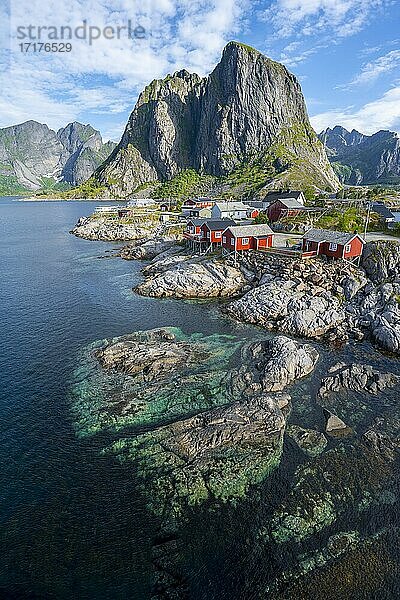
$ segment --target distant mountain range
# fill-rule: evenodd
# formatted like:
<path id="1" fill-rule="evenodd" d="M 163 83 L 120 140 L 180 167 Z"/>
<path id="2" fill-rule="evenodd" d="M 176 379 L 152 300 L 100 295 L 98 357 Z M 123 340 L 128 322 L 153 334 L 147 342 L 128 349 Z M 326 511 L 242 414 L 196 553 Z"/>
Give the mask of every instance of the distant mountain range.
<path id="1" fill-rule="evenodd" d="M 340 126 L 336 126 L 332 129 L 328 128 L 320 133 L 318 137 L 326 147 L 328 157 L 339 179 L 344 183 L 354 185 L 379 183 L 386 184 L 400 184 L 400 136 L 394 132 L 382 130 L 370 136 L 361 133 L 353 129 L 351 132 Z"/>
<path id="2" fill-rule="evenodd" d="M 0 129 L 0 194 L 24 193 L 41 189 L 61 189 L 80 184 L 91 176 L 94 171 L 109 155 L 117 144 L 111 142 L 103 143 L 100 133 L 90 125 L 84 125 L 77 122 L 71 123 L 55 132 L 46 125 L 32 120 L 20 124 Z"/>

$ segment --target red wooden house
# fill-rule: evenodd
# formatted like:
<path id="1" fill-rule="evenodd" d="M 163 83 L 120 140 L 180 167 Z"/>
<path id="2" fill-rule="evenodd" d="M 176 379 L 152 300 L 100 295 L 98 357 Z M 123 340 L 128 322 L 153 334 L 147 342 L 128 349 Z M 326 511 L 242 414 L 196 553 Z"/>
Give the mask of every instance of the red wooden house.
<path id="1" fill-rule="evenodd" d="M 187 221 L 185 232 L 188 234 L 192 235 L 196 235 L 200 234 L 200 229 L 202 224 L 206 222 L 206 219 L 205 219 L 192 218 Z"/>
<path id="2" fill-rule="evenodd" d="M 264 224 L 257 225 L 235 226 L 230 226 L 223 232 L 222 241 L 223 248 L 229 251 L 238 251 L 257 250 L 272 247 L 273 241 L 273 232 L 269 226 Z"/>
<path id="3" fill-rule="evenodd" d="M 253 219 L 257 217 L 260 213 L 259 209 L 251 207 L 250 207 L 247 213 L 247 215 L 248 217 Z"/>
<path id="4" fill-rule="evenodd" d="M 303 244 L 302 242 L 303 253 L 314 253 L 318 256 L 322 255 L 338 259 L 345 259 L 350 260 L 355 258 L 361 256 L 363 249 L 364 241 L 359 234 L 317 229 L 310 229 L 303 237 Z"/>
<path id="5" fill-rule="evenodd" d="M 293 217 L 297 215 L 302 211 L 306 210 L 304 206 L 296 199 L 289 198 L 287 199 L 279 199 L 275 201 L 270 204 L 267 210 L 267 215 L 270 222 L 273 223 L 278 221 L 285 217 Z"/>
<path id="6" fill-rule="evenodd" d="M 222 245 L 222 233 L 227 227 L 236 225 L 234 221 L 229 219 L 223 219 L 221 220 L 212 220 L 204 221 L 200 228 L 201 238 L 201 242 L 207 242 L 210 244 L 215 244 Z"/>

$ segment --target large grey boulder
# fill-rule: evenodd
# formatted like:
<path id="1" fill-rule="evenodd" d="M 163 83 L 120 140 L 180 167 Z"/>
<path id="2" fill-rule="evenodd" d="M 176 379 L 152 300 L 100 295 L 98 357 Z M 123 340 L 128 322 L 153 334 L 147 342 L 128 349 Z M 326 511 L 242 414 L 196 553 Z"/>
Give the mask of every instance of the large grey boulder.
<path id="1" fill-rule="evenodd" d="M 228 297 L 238 292 L 246 283 L 244 276 L 239 270 L 218 260 L 203 259 L 181 260 L 176 256 L 171 267 L 166 270 L 161 265 L 161 272 L 156 272 L 135 288 L 138 293 L 145 296 L 160 297 L 195 298 Z"/>
<path id="2" fill-rule="evenodd" d="M 262 348 L 263 358 L 266 361 L 263 367 L 263 372 L 261 377 L 263 390 L 267 392 L 280 391 L 293 382 L 298 380 L 310 374 L 314 369 L 319 357 L 318 353 L 313 347 L 308 344 L 302 344 L 284 336 L 277 336 L 260 344 Z"/>
<path id="3" fill-rule="evenodd" d="M 238 319 L 268 328 L 283 331 L 296 336 L 312 338 L 320 337 L 333 328 L 341 324 L 346 317 L 338 299 L 325 290 L 319 289 L 320 295 L 305 291 L 302 286 L 290 280 L 275 279 L 270 282 L 250 290 L 246 295 L 230 304 L 227 308 L 228 313 Z"/>

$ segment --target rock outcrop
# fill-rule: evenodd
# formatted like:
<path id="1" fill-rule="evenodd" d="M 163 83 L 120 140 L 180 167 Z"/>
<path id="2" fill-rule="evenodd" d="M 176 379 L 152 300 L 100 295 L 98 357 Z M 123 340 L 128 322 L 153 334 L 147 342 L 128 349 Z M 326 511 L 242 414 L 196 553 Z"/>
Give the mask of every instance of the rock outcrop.
<path id="1" fill-rule="evenodd" d="M 178 340 L 172 331 L 167 329 L 160 329 L 135 333 L 107 345 L 98 351 L 96 355 L 103 368 L 115 370 L 132 376 L 144 382 L 159 381 L 168 378 L 179 369 L 183 370 L 199 363 L 210 357 L 203 346 L 185 341 Z"/>
<path id="2" fill-rule="evenodd" d="M 161 236 L 143 240 L 136 243 L 122 247 L 119 254 L 124 260 L 151 260 L 161 255 L 170 257 L 181 252 L 182 248 L 177 245 L 177 236 L 172 235 L 168 236 Z"/>
<path id="3" fill-rule="evenodd" d="M 185 298 L 199 298 L 228 297 L 233 295 L 243 288 L 246 282 L 242 272 L 220 260 L 201 257 L 183 260 L 180 256 L 169 259 L 167 269 L 163 261 L 158 270 L 157 263 L 152 266 L 152 274 L 142 283 L 137 286 L 135 290 L 143 296 Z"/>
<path id="4" fill-rule="evenodd" d="M 278 404 L 279 396 L 261 395 L 246 402 L 236 402 L 228 406 L 217 408 L 170 424 L 116 445 L 111 451 L 117 452 L 122 459 L 135 457 L 146 480 L 146 487 L 152 510 L 164 518 L 170 520 L 181 514 L 185 507 L 199 504 L 211 498 L 225 502 L 244 496 L 250 485 L 260 482 L 278 465 L 282 449 L 285 418 Z"/>
<path id="5" fill-rule="evenodd" d="M 319 357 L 318 352 L 311 346 L 307 344 L 302 344 L 284 336 L 276 336 L 269 340 L 254 343 L 250 348 L 248 353 L 261 372 L 261 379 L 262 389 L 266 392 L 282 391 L 286 387 L 292 383 L 310 374 L 314 369 Z"/>
<path id="6" fill-rule="evenodd" d="M 383 373 L 369 365 L 353 363 L 349 365 L 341 364 L 333 366 L 329 371 L 329 375 L 322 380 L 319 392 L 320 397 L 327 397 L 333 392 L 339 392 L 344 389 L 359 392 L 366 392 L 370 394 L 378 394 L 384 390 L 395 386 L 400 383 L 400 376 L 390 373 Z"/>
<path id="7" fill-rule="evenodd" d="M 275 185 L 315 185 L 321 188 L 337 189 L 338 182 L 327 159 L 323 146 L 312 129 L 307 114 L 304 99 L 298 81 L 284 66 L 269 59 L 257 51 L 237 42 L 231 42 L 225 48 L 220 62 L 206 79 L 183 70 L 151 83 L 140 95 L 118 147 L 94 175 L 98 183 L 109 188 L 111 194 L 124 197 L 132 193 L 145 183 L 169 180 L 185 169 L 192 169 L 201 173 L 219 177 L 231 173 L 250 160 L 260 167 L 267 188 L 276 177 Z"/>
<path id="8" fill-rule="evenodd" d="M 103 143 L 100 133 L 90 126 L 74 122 L 56 132 L 45 125 L 32 120 L 18 125 L 0 129 L 0 166 L 1 186 L 5 189 L 4 193 L 12 193 L 12 188 L 23 190 L 34 190 L 51 187 L 58 183 L 68 183 L 74 185 L 81 183 L 91 176 L 94 171 L 109 155 L 116 145 L 112 142 Z"/>
<path id="9" fill-rule="evenodd" d="M 246 295 L 230 304 L 227 308 L 227 312 L 236 319 L 272 329 L 286 332 L 292 335 L 310 338 L 316 338 L 322 336 L 332 329 L 339 326 L 345 319 L 345 313 L 337 298 L 323 289 L 319 289 L 319 294 L 306 291 L 302 285 L 290 280 L 276 278 L 249 291 Z"/>
<path id="10" fill-rule="evenodd" d="M 371 242 L 365 245 L 361 261 L 361 265 L 370 279 L 374 282 L 378 284 L 384 283 L 390 281 L 400 280 L 400 243 L 394 240 L 393 242 L 389 241 L 383 241 Z"/>
<path id="11" fill-rule="evenodd" d="M 111 220 L 104 217 L 96 217 L 97 218 L 89 217 L 84 217 L 80 218 L 70 233 L 82 238 L 90 240 L 113 241 L 145 240 L 157 234 L 158 224 L 153 221 L 143 221 L 139 224 L 126 224 Z"/>

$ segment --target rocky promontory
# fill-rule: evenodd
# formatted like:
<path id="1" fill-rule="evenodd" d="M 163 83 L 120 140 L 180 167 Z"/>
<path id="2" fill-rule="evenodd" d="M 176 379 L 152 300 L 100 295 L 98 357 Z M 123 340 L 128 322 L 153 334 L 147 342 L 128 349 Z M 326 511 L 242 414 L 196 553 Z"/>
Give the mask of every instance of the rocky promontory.
<path id="1" fill-rule="evenodd" d="M 95 218 L 91 216 L 80 218 L 70 233 L 78 237 L 90 240 L 113 241 L 144 240 L 156 234 L 159 227 L 159 222 L 150 220 L 144 220 L 139 224 L 125 224 L 118 221 L 111 221 L 106 217 L 99 216 Z"/>
<path id="2" fill-rule="evenodd" d="M 151 267 L 151 275 L 142 283 L 136 287 L 135 291 L 144 296 L 184 298 L 200 298 L 229 297 L 238 293 L 246 284 L 246 280 L 241 271 L 233 266 L 228 265 L 220 259 L 201 256 L 192 258 L 188 256 L 183 259 L 180 255 L 169 259 L 167 269 L 162 258 L 158 269 L 157 263 Z"/>

